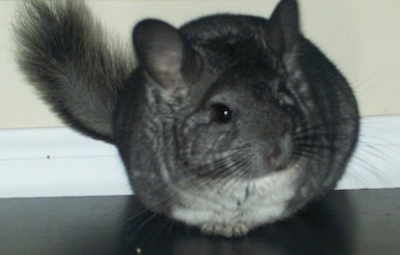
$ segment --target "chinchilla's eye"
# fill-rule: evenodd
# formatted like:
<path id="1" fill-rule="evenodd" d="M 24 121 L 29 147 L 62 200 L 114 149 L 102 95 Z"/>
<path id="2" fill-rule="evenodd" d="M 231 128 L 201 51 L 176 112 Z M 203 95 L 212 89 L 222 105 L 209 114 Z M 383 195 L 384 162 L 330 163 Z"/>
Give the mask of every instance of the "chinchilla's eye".
<path id="1" fill-rule="evenodd" d="M 227 105 L 219 103 L 216 103 L 211 106 L 212 112 L 212 117 L 214 121 L 221 124 L 225 124 L 231 121 L 233 117 L 233 112 Z"/>

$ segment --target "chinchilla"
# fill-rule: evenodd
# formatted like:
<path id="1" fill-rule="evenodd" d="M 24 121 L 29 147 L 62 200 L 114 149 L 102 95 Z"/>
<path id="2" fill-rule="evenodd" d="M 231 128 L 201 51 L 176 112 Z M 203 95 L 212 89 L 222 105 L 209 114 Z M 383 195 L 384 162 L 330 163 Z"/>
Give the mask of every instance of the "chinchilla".
<path id="1" fill-rule="evenodd" d="M 335 66 L 301 33 L 297 2 L 293 0 L 281 0 L 269 18 L 229 14 L 212 15 L 190 21 L 178 29 L 163 21 L 152 19 L 141 20 L 133 29 L 132 39 L 135 55 L 123 48 L 109 36 L 82 1 L 54 1 L 34 0 L 19 4 L 17 20 L 14 26 L 17 46 L 17 60 L 21 70 L 40 95 L 67 124 L 86 135 L 114 144 L 118 149 L 138 198 L 150 210 L 199 228 L 206 234 L 228 236 L 243 236 L 253 228 L 288 217 L 334 187 L 343 174 L 357 142 L 359 126 L 359 118 L 356 100 L 348 83 Z"/>

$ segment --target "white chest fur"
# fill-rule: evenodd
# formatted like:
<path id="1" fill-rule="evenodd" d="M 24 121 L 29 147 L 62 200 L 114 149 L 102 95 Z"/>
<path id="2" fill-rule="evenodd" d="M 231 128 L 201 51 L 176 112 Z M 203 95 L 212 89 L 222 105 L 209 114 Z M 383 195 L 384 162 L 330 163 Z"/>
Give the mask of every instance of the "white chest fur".
<path id="1" fill-rule="evenodd" d="M 191 225 L 200 226 L 203 232 L 213 234 L 229 236 L 236 235 L 244 235 L 250 229 L 268 222 L 273 222 L 281 218 L 285 211 L 287 202 L 294 197 L 296 188 L 294 182 L 298 176 L 298 170 L 295 165 L 292 167 L 269 175 L 256 180 L 248 181 L 243 181 L 233 180 L 221 187 L 192 193 L 185 191 L 179 192 L 180 198 L 184 205 L 172 208 L 172 217 Z"/>

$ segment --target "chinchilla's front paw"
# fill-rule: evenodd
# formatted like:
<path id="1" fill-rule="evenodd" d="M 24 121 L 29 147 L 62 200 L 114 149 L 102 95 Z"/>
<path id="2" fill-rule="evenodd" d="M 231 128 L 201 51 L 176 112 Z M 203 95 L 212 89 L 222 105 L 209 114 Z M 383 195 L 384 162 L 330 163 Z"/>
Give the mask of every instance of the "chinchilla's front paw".
<path id="1" fill-rule="evenodd" d="M 245 223 L 241 222 L 234 222 L 229 224 L 225 224 L 213 222 L 209 222 L 204 224 L 201 226 L 201 232 L 207 235 L 216 236 L 222 236 L 230 238 L 231 237 L 240 237 L 244 236 L 249 232 L 249 228 Z"/>

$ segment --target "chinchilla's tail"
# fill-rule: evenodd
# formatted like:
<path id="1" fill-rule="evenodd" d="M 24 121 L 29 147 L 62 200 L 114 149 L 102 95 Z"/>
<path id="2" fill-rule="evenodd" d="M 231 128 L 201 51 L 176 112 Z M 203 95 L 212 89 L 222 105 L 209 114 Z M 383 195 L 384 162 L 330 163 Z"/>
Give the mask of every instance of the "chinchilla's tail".
<path id="1" fill-rule="evenodd" d="M 24 1 L 17 8 L 17 20 L 14 25 L 16 45 L 17 61 L 22 71 L 38 91 L 41 96 L 66 123 L 87 135 L 113 143 L 113 133 L 112 129 L 113 115 L 117 102 L 118 95 L 122 90 L 124 82 L 128 77 L 133 69 L 133 58 L 128 51 L 124 52 L 123 47 L 114 47 L 99 23 L 95 20 L 83 1 L 69 0 L 35 0 L 31 1 Z"/>

